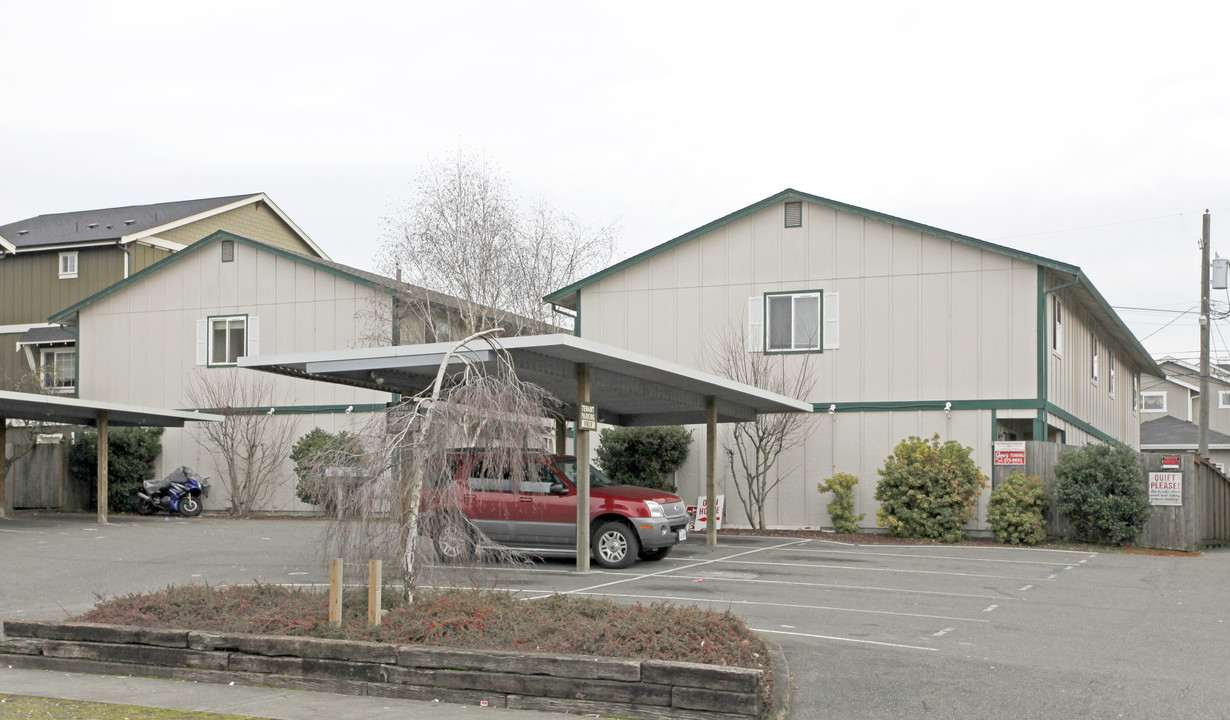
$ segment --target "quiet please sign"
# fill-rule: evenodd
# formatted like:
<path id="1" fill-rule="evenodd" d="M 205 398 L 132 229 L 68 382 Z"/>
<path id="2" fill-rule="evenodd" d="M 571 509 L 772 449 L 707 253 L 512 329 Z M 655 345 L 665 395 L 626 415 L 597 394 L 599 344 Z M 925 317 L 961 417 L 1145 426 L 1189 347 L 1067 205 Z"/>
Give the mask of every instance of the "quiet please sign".
<path id="1" fill-rule="evenodd" d="M 1182 506 L 1182 486 L 1183 474 L 1174 472 L 1149 472 L 1148 490 L 1150 504 L 1157 506 Z"/>

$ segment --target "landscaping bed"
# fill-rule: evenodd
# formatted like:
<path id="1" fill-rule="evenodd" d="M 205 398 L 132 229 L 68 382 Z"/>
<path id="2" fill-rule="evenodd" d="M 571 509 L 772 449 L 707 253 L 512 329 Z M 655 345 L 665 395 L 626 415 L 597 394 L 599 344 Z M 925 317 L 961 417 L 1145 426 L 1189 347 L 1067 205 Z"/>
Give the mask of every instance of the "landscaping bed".
<path id="1" fill-rule="evenodd" d="M 6 663 L 24 667 L 142 675 L 477 704 L 499 707 L 595 713 L 632 718 L 763 718 L 785 702 L 773 700 L 773 664 L 784 660 L 734 614 L 663 604 L 625 606 L 601 599 L 554 595 L 529 601 L 498 591 L 443 590 L 422 592 L 410 608 L 387 601 L 382 625 L 366 626 L 365 595 L 347 593 L 345 619 L 339 627 L 327 623 L 327 596 L 317 592 L 260 584 L 234 587 L 185 586 L 105 600 L 89 612 L 62 624 L 6 620 L 0 650 Z"/>

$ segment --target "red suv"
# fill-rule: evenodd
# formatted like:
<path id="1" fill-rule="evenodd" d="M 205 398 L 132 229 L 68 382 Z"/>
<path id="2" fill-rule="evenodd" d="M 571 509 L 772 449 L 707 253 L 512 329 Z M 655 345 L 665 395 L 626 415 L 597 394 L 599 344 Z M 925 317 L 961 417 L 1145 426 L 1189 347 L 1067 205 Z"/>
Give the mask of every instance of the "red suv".
<path id="1" fill-rule="evenodd" d="M 510 471 L 508 462 L 496 462 L 483 450 L 467 450 L 450 453 L 451 480 L 425 490 L 424 509 L 428 512 L 438 556 L 447 563 L 469 559 L 478 545 L 488 542 L 532 555 L 575 556 L 577 504 L 576 457 L 533 454 L 524 457 L 530 470 Z M 625 568 L 637 560 L 661 560 L 686 536 L 688 520 L 684 503 L 679 496 L 662 491 L 614 483 L 604 473 L 590 465 L 590 501 L 591 545 L 594 561 L 606 568 Z M 465 523 L 441 520 L 457 510 L 466 518 Z"/>

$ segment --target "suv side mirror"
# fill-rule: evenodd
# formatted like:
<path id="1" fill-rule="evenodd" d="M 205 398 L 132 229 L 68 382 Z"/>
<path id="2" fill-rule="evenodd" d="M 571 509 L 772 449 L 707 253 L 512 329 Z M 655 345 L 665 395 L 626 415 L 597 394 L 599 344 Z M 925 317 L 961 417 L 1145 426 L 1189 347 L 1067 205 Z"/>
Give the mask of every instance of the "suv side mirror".
<path id="1" fill-rule="evenodd" d="M 549 493 L 555 495 L 565 495 L 568 493 L 568 489 L 566 485 L 558 482 L 550 484 Z"/>

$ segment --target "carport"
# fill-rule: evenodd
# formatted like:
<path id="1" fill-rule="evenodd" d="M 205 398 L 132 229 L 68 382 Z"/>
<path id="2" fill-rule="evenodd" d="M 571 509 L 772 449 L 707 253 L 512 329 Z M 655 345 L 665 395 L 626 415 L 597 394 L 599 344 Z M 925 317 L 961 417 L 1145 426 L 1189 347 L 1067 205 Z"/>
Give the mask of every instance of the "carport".
<path id="1" fill-rule="evenodd" d="M 758 414 L 812 412 L 811 404 L 686 367 L 570 335 L 554 334 L 500 339 L 499 344 L 508 353 L 520 379 L 542 387 L 562 403 L 564 416 L 576 418 L 576 453 L 578 457 L 578 571 L 589 570 L 589 478 L 590 444 L 583 411 L 595 412 L 598 423 L 625 426 L 689 424 L 706 426 L 706 498 L 715 499 L 716 424 L 754 421 Z M 434 381 L 439 365 L 454 343 L 428 344 L 240 358 L 239 366 L 285 375 L 409 395 L 417 394 Z M 496 350 L 474 349 L 464 353 L 468 362 L 490 369 L 496 361 Z M 706 534 L 709 545 L 717 544 L 714 513 L 709 513 Z M 562 425 L 557 433 L 557 450 L 562 452 Z"/>
<path id="2" fill-rule="evenodd" d="M 100 524 L 107 523 L 107 501 L 108 473 L 107 469 L 109 426 L 138 426 L 183 427 L 186 422 L 220 422 L 225 418 L 216 415 L 83 400 L 75 398 L 0 391 L 0 452 L 4 451 L 7 440 L 7 418 L 70 425 L 86 425 L 98 428 L 97 519 Z M 6 474 L 0 474 L 0 502 L 7 503 Z"/>

